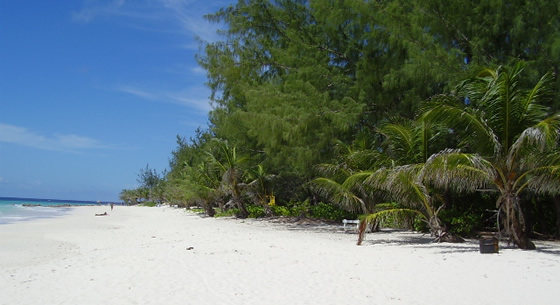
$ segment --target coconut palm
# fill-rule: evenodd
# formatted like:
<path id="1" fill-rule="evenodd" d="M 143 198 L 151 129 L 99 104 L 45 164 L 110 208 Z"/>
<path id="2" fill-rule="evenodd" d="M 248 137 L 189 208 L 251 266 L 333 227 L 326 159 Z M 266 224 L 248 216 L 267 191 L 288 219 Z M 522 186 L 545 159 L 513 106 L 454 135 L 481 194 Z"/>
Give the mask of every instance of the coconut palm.
<path id="1" fill-rule="evenodd" d="M 374 196 L 374 192 L 363 187 L 362 183 L 364 179 L 368 177 L 369 172 L 367 171 L 380 166 L 380 164 L 386 164 L 387 160 L 386 156 L 375 150 L 370 149 L 366 141 L 362 139 L 356 142 L 354 146 L 345 144 L 339 141 L 335 147 L 339 157 L 339 162 L 335 164 L 320 164 L 316 166 L 316 170 L 322 177 L 316 178 L 310 182 L 311 189 L 330 202 L 344 209 L 353 213 L 366 214 L 371 213 L 375 204 Z"/>
<path id="2" fill-rule="evenodd" d="M 226 140 L 218 139 L 212 139 L 215 146 L 213 150 L 207 152 L 209 163 L 213 165 L 219 172 L 222 178 L 222 188 L 224 192 L 231 197 L 230 203 L 237 207 L 239 211 L 238 217 L 245 218 L 249 215 L 245 203 L 241 198 L 242 192 L 244 169 L 249 158 L 237 154 L 236 147 L 231 147 Z"/>
<path id="3" fill-rule="evenodd" d="M 443 205 L 436 205 L 436 201 L 430 191 L 423 183 L 420 175 L 424 162 L 446 133 L 446 129 L 440 130 L 423 118 L 413 121 L 400 118 L 392 118 L 378 128 L 378 132 L 385 137 L 380 150 L 372 149 L 365 149 L 355 150 L 347 149 L 343 161 L 336 165 L 322 165 L 318 167 L 328 178 L 322 177 L 311 181 L 314 189 L 345 209 L 363 214 L 362 219 L 358 244 L 360 244 L 367 228 L 378 226 L 380 222 L 389 218 L 408 224 L 412 219 L 418 217 L 427 224 L 437 241 L 461 241 L 447 232 L 439 219 L 438 214 Z M 376 162 L 369 161 L 370 167 L 365 170 L 357 170 L 348 164 L 355 164 L 354 160 L 362 160 L 375 158 Z M 380 198 L 388 199 L 391 203 L 379 203 Z"/>
<path id="4" fill-rule="evenodd" d="M 258 164 L 255 170 L 249 171 L 247 173 L 247 180 L 249 181 L 246 185 L 246 191 L 247 195 L 251 198 L 253 202 L 263 207 L 264 211 L 267 216 L 272 216 L 273 214 L 271 209 L 268 204 L 267 200 L 272 194 L 271 185 L 273 181 L 277 178 L 277 175 L 267 173 L 263 165 Z"/>
<path id="5" fill-rule="evenodd" d="M 213 203 L 221 201 L 222 192 L 220 190 L 220 181 L 210 164 L 206 162 L 200 162 L 191 166 L 185 163 L 183 171 L 183 179 L 179 179 L 178 182 L 182 184 L 181 188 L 185 190 L 185 198 L 188 204 L 200 206 L 204 209 L 208 216 L 212 217 L 216 214 Z"/>
<path id="6" fill-rule="evenodd" d="M 504 226 L 505 233 L 522 249 L 534 249 L 535 245 L 529 239 L 520 194 L 525 191 L 530 191 L 536 194 L 560 194 L 560 154 L 558 150 L 558 140 L 560 128 L 560 113 L 547 117 L 547 109 L 542 106 L 553 98 L 553 73 L 546 73 L 531 90 L 523 90 L 520 85 L 521 64 L 508 71 L 502 67 L 495 70 L 485 69 L 476 77 L 463 82 L 454 94 L 438 96 L 430 101 L 425 108 L 424 117 L 441 122 L 453 129 L 461 141 L 460 146 L 461 150 L 445 150 L 430 157 L 423 173 L 423 180 L 432 182 L 435 186 L 449 188 L 458 191 L 470 191 L 491 188 L 498 192 L 497 207 Z"/>
<path id="7" fill-rule="evenodd" d="M 368 175 L 363 184 L 384 194 L 384 197 L 393 201 L 393 203 L 387 203 L 378 205 L 376 210 L 369 214 L 363 216 L 360 226 L 358 245 L 361 244 L 366 228 L 370 225 L 376 224 L 389 217 L 403 221 L 407 221 L 417 216 L 421 221 L 425 222 L 436 241 L 455 242 L 460 242 L 463 240 L 447 232 L 437 215 L 444 205 L 436 205 L 436 200 L 437 196 L 430 194 L 430 190 L 423 183 L 421 174 L 424 169 L 424 164 L 419 164 L 403 165 L 390 168 L 382 168 Z"/>
<path id="8" fill-rule="evenodd" d="M 367 227 L 389 217 L 403 221 L 408 221 L 412 218 L 417 217 L 426 223 L 436 241 L 458 242 L 463 240 L 450 234 L 442 224 L 438 216 L 439 211 L 443 208 L 444 204 L 436 204 L 439 197 L 432 192 L 423 182 L 422 175 L 427 158 L 433 150 L 447 133 L 447 130 L 432 124 L 426 117 L 421 117 L 414 121 L 402 119 L 392 119 L 378 128 L 378 132 L 383 135 L 385 139 L 382 146 L 384 152 L 392 161 L 392 166 L 384 167 L 372 172 L 368 173 L 366 178 L 362 180 L 362 184 L 369 188 L 376 190 L 393 203 L 379 204 L 376 209 L 362 219 L 358 244 L 362 241 L 364 233 Z"/>

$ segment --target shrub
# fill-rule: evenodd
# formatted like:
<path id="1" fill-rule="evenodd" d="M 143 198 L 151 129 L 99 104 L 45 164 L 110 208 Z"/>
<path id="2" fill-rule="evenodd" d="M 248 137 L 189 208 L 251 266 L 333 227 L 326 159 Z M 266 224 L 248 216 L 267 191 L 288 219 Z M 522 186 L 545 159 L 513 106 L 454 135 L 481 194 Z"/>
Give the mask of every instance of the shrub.
<path id="1" fill-rule="evenodd" d="M 159 203 L 157 203 L 153 201 L 147 201 L 142 204 L 144 206 L 150 207 L 154 207 Z"/>
<path id="2" fill-rule="evenodd" d="M 482 215 L 474 213 L 471 211 L 463 212 L 456 210 L 443 210 L 440 214 L 440 218 L 444 224 L 448 224 L 449 232 L 462 236 L 475 236 L 475 230 L 482 227 L 483 219 Z"/>
<path id="3" fill-rule="evenodd" d="M 337 221 L 341 221 L 344 219 L 356 219 L 357 215 L 349 212 L 338 207 L 330 204 L 322 203 L 317 204 L 319 205 L 311 206 L 309 207 L 310 215 L 311 217 L 318 218 L 327 219 Z"/>
<path id="4" fill-rule="evenodd" d="M 413 224 L 413 227 L 415 231 L 420 232 L 429 232 L 429 229 L 428 224 L 419 217 L 415 217 Z"/>
<path id="5" fill-rule="evenodd" d="M 289 217 L 287 216 L 292 216 L 292 212 L 288 207 L 284 206 L 281 206 L 275 205 L 270 207 L 274 215 L 280 216 L 284 216 Z"/>
<path id="6" fill-rule="evenodd" d="M 234 216 L 238 214 L 239 210 L 235 208 L 230 208 L 232 209 L 224 210 L 220 211 L 215 214 L 214 217 L 230 217 Z"/>
<path id="7" fill-rule="evenodd" d="M 249 213 L 248 217 L 251 218 L 256 218 L 265 217 L 266 215 L 263 207 L 259 206 L 249 205 L 247 206 L 247 210 Z"/>

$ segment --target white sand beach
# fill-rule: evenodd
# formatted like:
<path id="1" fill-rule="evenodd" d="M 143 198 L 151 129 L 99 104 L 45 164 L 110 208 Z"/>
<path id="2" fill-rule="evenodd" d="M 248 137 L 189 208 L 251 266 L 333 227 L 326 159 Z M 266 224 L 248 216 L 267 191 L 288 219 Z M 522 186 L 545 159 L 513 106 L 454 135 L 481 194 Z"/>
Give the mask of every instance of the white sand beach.
<path id="1" fill-rule="evenodd" d="M 460 304 L 559 304 L 560 300 L 556 290 L 560 287 L 560 245 L 552 242 L 536 242 L 538 251 L 524 251 L 502 246 L 499 254 L 479 254 L 477 241 L 460 244 L 431 244 L 429 236 L 407 232 L 385 232 L 368 235 L 363 246 L 356 246 L 356 234 L 342 231 L 341 226 L 279 224 L 268 221 L 206 218 L 174 208 L 117 207 L 112 211 L 107 206 L 77 207 L 67 216 L 0 225 L 0 305 L 31 304 L 255 304 Z M 108 216 L 97 217 L 93 214 L 107 212 Z"/>

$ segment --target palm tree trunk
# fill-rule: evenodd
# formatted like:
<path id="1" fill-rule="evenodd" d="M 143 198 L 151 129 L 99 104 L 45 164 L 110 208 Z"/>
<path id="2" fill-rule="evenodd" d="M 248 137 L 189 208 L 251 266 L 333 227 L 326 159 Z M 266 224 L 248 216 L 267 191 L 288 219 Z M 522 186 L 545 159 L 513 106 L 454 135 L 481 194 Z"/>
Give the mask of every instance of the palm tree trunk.
<path id="1" fill-rule="evenodd" d="M 526 229 L 524 217 L 521 207 L 519 198 L 513 194 L 509 193 L 504 196 L 504 205 L 506 216 L 506 223 L 505 227 L 510 237 L 517 246 L 522 249 L 528 250 L 532 250 L 536 248 L 533 242 L 529 239 L 529 235 Z"/>
<path id="2" fill-rule="evenodd" d="M 460 243 L 464 242 L 464 239 L 454 234 L 450 233 L 446 227 L 441 224 L 441 222 L 436 213 L 434 216 L 432 216 L 429 222 L 429 225 L 431 233 L 436 238 L 435 241 L 440 242 L 456 243 Z"/>
<path id="3" fill-rule="evenodd" d="M 242 218 L 247 218 L 249 215 L 249 213 L 243 201 L 239 198 L 233 198 L 234 201 L 239 211 L 237 217 Z"/>
<path id="4" fill-rule="evenodd" d="M 266 216 L 269 217 L 274 216 L 274 213 L 269 205 L 266 201 L 266 197 L 263 198 L 259 200 L 259 201 L 263 208 Z"/>
<path id="5" fill-rule="evenodd" d="M 206 212 L 206 214 L 210 217 L 214 217 L 216 213 L 215 209 L 213 207 L 209 202 L 205 200 L 201 200 L 199 203 L 203 208 Z"/>
<path id="6" fill-rule="evenodd" d="M 557 238 L 560 238 L 560 195 L 558 195 L 553 198 L 555 210 L 556 218 L 556 234 Z"/>

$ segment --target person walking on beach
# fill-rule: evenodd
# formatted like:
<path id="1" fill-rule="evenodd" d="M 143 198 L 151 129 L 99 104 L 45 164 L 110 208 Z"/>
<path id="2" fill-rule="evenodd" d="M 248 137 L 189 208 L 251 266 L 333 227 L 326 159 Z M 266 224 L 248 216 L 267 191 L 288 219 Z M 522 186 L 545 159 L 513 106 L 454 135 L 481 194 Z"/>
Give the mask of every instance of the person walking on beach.
<path id="1" fill-rule="evenodd" d="M 111 212 L 113 209 L 113 203 L 110 203 L 111 208 Z"/>

